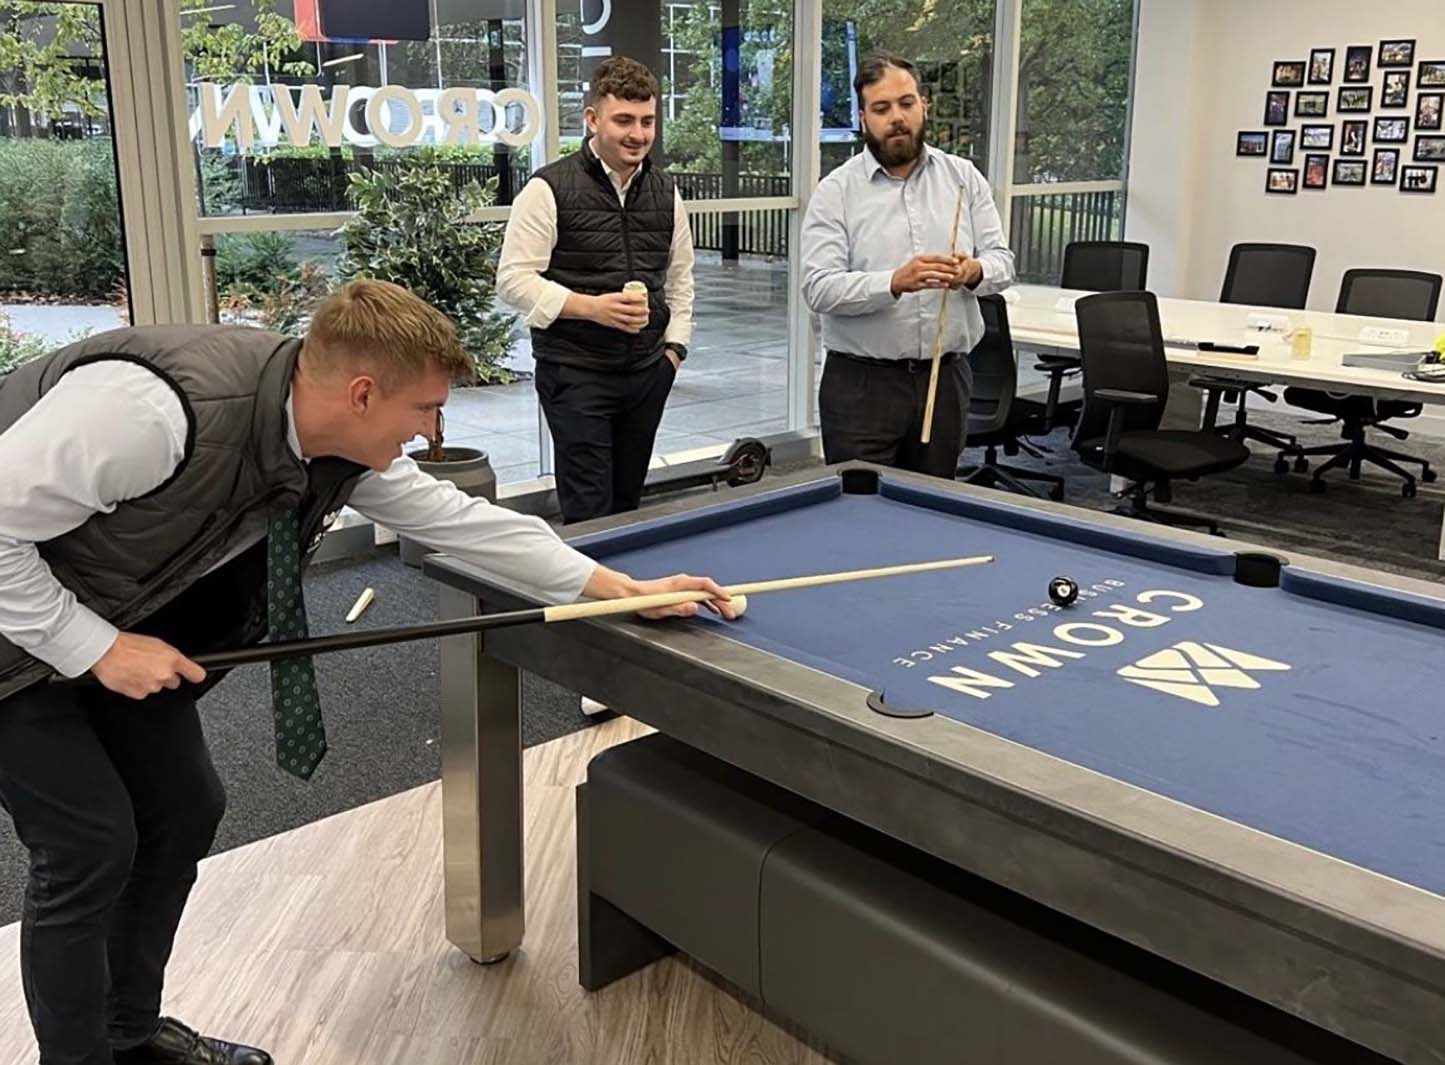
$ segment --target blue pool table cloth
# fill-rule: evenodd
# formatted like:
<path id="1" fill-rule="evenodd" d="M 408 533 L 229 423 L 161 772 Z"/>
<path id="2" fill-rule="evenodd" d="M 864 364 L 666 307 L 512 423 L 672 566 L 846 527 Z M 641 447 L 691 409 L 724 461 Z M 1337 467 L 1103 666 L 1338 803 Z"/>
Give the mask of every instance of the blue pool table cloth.
<path id="1" fill-rule="evenodd" d="M 990 565 L 758 596 L 725 635 L 880 692 L 888 704 L 925 709 L 1438 894 L 1445 894 L 1445 613 L 1436 600 L 1285 566 L 1279 587 L 1252 587 L 1235 581 L 1236 555 L 1228 546 L 1197 547 L 1019 507 L 893 481 L 883 476 L 876 494 L 844 494 L 836 477 L 574 540 L 589 555 L 639 577 L 690 571 L 730 583 L 980 554 L 996 556 Z M 1055 574 L 1075 578 L 1087 595 L 1063 610 L 1048 603 L 1047 584 Z"/>

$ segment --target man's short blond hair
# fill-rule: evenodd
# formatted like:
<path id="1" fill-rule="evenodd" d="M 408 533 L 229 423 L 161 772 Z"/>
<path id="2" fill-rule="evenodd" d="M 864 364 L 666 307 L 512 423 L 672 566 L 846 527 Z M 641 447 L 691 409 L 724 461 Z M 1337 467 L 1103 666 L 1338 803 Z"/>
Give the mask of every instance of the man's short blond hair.
<path id="1" fill-rule="evenodd" d="M 383 388 L 392 388 L 436 370 L 445 372 L 451 381 L 468 380 L 475 375 L 475 365 L 459 343 L 455 326 L 445 314 L 403 287 L 383 280 L 361 279 L 347 283 L 327 297 L 314 311 L 303 347 L 302 363 L 313 372 L 326 373 L 366 368 L 375 372 Z"/>

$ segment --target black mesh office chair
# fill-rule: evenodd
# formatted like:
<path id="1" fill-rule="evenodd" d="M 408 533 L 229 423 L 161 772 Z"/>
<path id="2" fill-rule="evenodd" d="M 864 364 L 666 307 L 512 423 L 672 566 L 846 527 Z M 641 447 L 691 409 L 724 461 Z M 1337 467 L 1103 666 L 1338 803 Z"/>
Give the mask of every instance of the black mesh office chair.
<path id="1" fill-rule="evenodd" d="M 1000 295 L 989 295 L 978 299 L 986 331 L 968 357 L 972 383 L 964 448 L 984 447 L 984 462 L 979 465 L 960 464 L 957 475 L 966 482 L 986 487 L 1000 487 L 1023 494 L 1037 495 L 1025 482 L 1033 481 L 1049 486 L 1048 496 L 1055 500 L 1063 500 L 1064 479 L 1056 475 L 999 463 L 998 448 L 1011 457 L 1022 451 L 1041 459 L 1044 453 L 1023 439 L 1024 435 L 1045 433 L 1044 406 L 1017 397 L 1017 366 L 1005 301 Z"/>
<path id="2" fill-rule="evenodd" d="M 1237 467 L 1248 459 L 1250 451 L 1241 443 L 1206 430 L 1159 430 L 1168 397 L 1169 382 L 1157 301 L 1150 292 L 1117 292 L 1086 296 L 1077 301 L 1075 309 L 1083 367 L 1084 403 L 1074 432 L 1073 447 L 1087 465 L 1129 479 L 1130 515 L 1167 524 L 1201 525 L 1218 534 L 1218 524 L 1206 516 L 1148 504 L 1149 492 L 1161 505 L 1171 501 L 1171 481 L 1182 478 L 1191 480 Z"/>
<path id="3" fill-rule="evenodd" d="M 1060 284 L 1062 288 L 1096 292 L 1145 290 L 1147 286 L 1149 246 L 1143 243 L 1119 241 L 1076 241 L 1066 245 Z M 1060 403 L 1063 379 L 1078 374 L 1079 366 L 1076 358 L 1040 354 L 1034 369 L 1046 373 L 1050 379 L 1048 429 L 1057 424 L 1069 424 L 1077 415 L 1079 403 Z"/>
<path id="4" fill-rule="evenodd" d="M 1065 246 L 1061 287 L 1097 292 L 1110 291 L 1134 291 L 1146 289 L 1149 252 L 1148 244 L 1120 241 L 1077 241 Z"/>
<path id="5" fill-rule="evenodd" d="M 1231 250 L 1219 302 L 1291 309 L 1305 309 L 1317 251 L 1309 246 L 1263 243 L 1241 243 L 1234 246 Z"/>
<path id="6" fill-rule="evenodd" d="M 1365 432 L 1370 426 L 1401 440 L 1408 439 L 1408 431 L 1384 423 L 1390 419 L 1418 417 L 1423 404 L 1397 400 L 1377 400 L 1370 396 L 1334 393 L 1291 386 L 1283 392 L 1286 403 L 1330 416 L 1327 422 L 1341 421 L 1344 443 L 1299 450 L 1301 456 L 1332 456 L 1313 475 L 1309 488 L 1317 493 L 1325 490 L 1324 474 L 1335 468 L 1346 467 L 1351 480 L 1359 480 L 1363 463 L 1369 463 L 1393 473 L 1402 480 L 1401 493 L 1408 499 L 1416 494 L 1415 478 L 1400 466 L 1401 461 L 1420 465 L 1425 482 L 1435 481 L 1437 475 L 1426 460 L 1401 452 L 1376 447 L 1366 442 Z M 1405 270 L 1353 269 L 1344 273 L 1335 313 L 1432 322 L 1438 309 L 1442 286 L 1442 275 Z"/>
<path id="7" fill-rule="evenodd" d="M 1240 243 L 1231 249 L 1219 302 L 1301 310 L 1306 306 L 1316 253 L 1313 247 L 1286 244 Z M 1243 380 L 1220 373 L 1208 372 L 1191 379 L 1191 384 L 1206 391 L 1204 423 L 1206 428 L 1214 429 L 1220 402 L 1237 402 L 1234 423 L 1216 428 L 1239 441 L 1257 440 L 1281 451 L 1279 473 L 1288 472 L 1287 455 L 1296 455 L 1296 469 L 1303 473 L 1308 467 L 1307 459 L 1301 458 L 1296 436 L 1248 425 L 1246 407 L 1248 396 L 1253 393 L 1271 402 L 1277 402 L 1278 395 L 1259 382 Z"/>

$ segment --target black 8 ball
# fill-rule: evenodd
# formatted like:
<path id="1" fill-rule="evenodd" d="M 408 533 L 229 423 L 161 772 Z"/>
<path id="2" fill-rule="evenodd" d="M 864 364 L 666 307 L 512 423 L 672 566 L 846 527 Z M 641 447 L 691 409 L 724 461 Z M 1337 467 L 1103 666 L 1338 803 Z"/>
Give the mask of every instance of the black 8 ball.
<path id="1" fill-rule="evenodd" d="M 1068 577 L 1060 576 L 1052 579 L 1048 587 L 1048 594 L 1051 601 L 1058 606 L 1065 607 L 1072 605 L 1079 597 L 1079 586 L 1074 580 Z"/>

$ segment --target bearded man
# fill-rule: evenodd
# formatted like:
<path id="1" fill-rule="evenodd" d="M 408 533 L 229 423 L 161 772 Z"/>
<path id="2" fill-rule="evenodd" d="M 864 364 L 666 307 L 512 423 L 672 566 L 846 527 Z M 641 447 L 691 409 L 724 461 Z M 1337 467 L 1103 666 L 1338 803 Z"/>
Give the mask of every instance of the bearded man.
<path id="1" fill-rule="evenodd" d="M 884 53 L 863 62 L 854 83 L 861 111 L 865 149 L 823 179 L 809 202 L 802 238 L 804 299 L 820 318 L 827 357 L 818 397 L 825 461 L 864 460 L 952 479 L 962 449 L 971 381 L 966 358 L 985 332 L 977 297 L 1002 291 L 1014 280 L 1014 263 L 988 183 L 972 162 L 925 144 L 924 132 L 928 109 L 912 62 Z M 951 288 L 958 303 L 947 315 L 930 443 L 920 442 L 940 301 Z M 957 233 L 949 231 L 957 214 Z"/>

